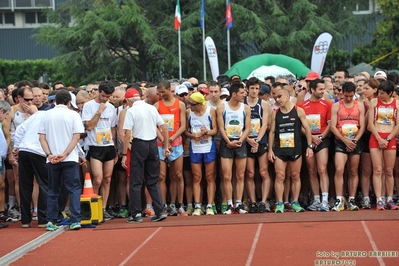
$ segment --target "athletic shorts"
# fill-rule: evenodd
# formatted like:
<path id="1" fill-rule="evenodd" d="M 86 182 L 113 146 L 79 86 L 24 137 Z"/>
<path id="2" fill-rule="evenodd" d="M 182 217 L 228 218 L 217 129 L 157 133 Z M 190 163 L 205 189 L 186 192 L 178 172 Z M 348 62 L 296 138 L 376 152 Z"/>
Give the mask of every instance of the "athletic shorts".
<path id="1" fill-rule="evenodd" d="M 294 161 L 298 160 L 301 156 L 301 155 L 276 155 L 276 157 L 277 157 L 281 160 L 285 162 L 290 161 Z"/>
<path id="2" fill-rule="evenodd" d="M 114 170 L 119 171 L 124 171 L 127 169 L 123 168 L 121 163 L 122 157 L 118 157 L 118 161 L 117 162 L 114 166 Z"/>
<path id="3" fill-rule="evenodd" d="M 347 152 L 346 150 L 346 146 L 341 140 L 335 139 L 335 152 L 346 153 L 344 154 L 351 155 L 357 155 L 362 153 L 363 147 L 363 143 L 360 141 L 359 140 L 357 146 L 354 151 L 350 152 Z"/>
<path id="4" fill-rule="evenodd" d="M 369 144 L 371 133 L 367 131 L 368 132 L 365 132 L 362 136 L 360 140 L 363 144 L 363 150 L 362 152 L 366 153 L 370 153 L 369 146 Z"/>
<path id="5" fill-rule="evenodd" d="M 256 153 L 252 153 L 251 150 L 252 146 L 248 144 L 247 145 L 247 157 L 254 158 L 260 157 L 261 156 L 266 153 L 267 153 L 268 148 L 268 144 L 266 143 L 259 143 L 258 150 Z"/>
<path id="6" fill-rule="evenodd" d="M 370 149 L 375 148 L 379 148 L 379 146 L 378 142 L 376 138 L 373 134 L 371 134 L 369 142 L 369 147 Z M 386 149 L 384 150 L 396 150 L 396 138 L 392 138 L 389 142 Z M 385 133 L 378 132 L 378 133 L 381 138 L 386 139 L 390 133 L 389 132 Z"/>
<path id="7" fill-rule="evenodd" d="M 171 153 L 169 158 L 171 162 L 174 161 L 180 157 L 183 153 L 184 152 L 183 145 L 179 145 L 177 146 L 173 146 L 173 149 Z M 159 156 L 160 160 L 165 160 L 163 153 L 164 148 L 162 147 L 158 147 Z"/>
<path id="8" fill-rule="evenodd" d="M 200 164 L 207 164 L 212 162 L 216 160 L 216 156 L 217 152 L 215 151 L 207 153 L 190 153 L 190 157 L 191 163 Z"/>
<path id="9" fill-rule="evenodd" d="M 186 171 L 191 171 L 191 162 L 190 157 L 183 157 L 183 170 Z"/>
<path id="10" fill-rule="evenodd" d="M 10 164 L 8 158 L 4 160 L 5 170 L 9 170 L 13 169 L 12 165 Z"/>
<path id="11" fill-rule="evenodd" d="M 237 148 L 231 149 L 227 147 L 227 144 L 224 139 L 221 140 L 220 149 L 220 156 L 223 158 L 246 158 L 247 156 L 247 145 L 245 141 L 242 143 L 241 147 Z"/>
<path id="12" fill-rule="evenodd" d="M 323 139 L 321 144 L 317 146 L 314 150 L 314 153 L 318 153 L 320 151 L 325 148 L 330 148 L 330 138 L 328 137 L 324 139 Z"/>
<path id="13" fill-rule="evenodd" d="M 110 161 L 115 159 L 116 155 L 115 147 L 113 146 L 89 146 L 89 151 L 87 157 L 90 158 L 90 157 L 94 159 L 98 160 L 102 162 Z"/>

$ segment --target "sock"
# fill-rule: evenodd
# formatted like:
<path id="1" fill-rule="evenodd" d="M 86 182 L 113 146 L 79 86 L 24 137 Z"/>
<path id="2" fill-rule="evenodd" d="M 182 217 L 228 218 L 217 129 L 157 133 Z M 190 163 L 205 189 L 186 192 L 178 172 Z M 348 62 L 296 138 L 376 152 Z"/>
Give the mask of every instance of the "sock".
<path id="1" fill-rule="evenodd" d="M 363 201 L 370 201 L 369 196 L 365 196 L 367 197 L 363 197 Z"/>
<path id="2" fill-rule="evenodd" d="M 314 200 L 316 203 L 320 203 L 320 195 L 314 195 Z"/>
<path id="3" fill-rule="evenodd" d="M 339 201 L 340 199 L 340 202 L 343 202 L 344 197 L 342 196 L 338 196 L 336 197 Z"/>
<path id="4" fill-rule="evenodd" d="M 208 208 L 212 208 L 212 204 L 209 204 L 208 202 L 207 207 Z"/>
<path id="5" fill-rule="evenodd" d="M 236 200 L 235 205 L 236 203 L 236 207 L 238 207 L 242 204 L 241 200 Z"/>
<path id="6" fill-rule="evenodd" d="M 187 206 L 187 208 L 192 208 L 192 206 L 193 208 L 192 203 L 188 203 Z"/>
<path id="7" fill-rule="evenodd" d="M 16 196 L 9 196 L 9 209 L 12 209 L 14 207 L 16 200 Z"/>
<path id="8" fill-rule="evenodd" d="M 349 201 L 353 200 L 351 199 L 355 200 L 355 197 L 353 196 L 349 196 Z"/>
<path id="9" fill-rule="evenodd" d="M 33 210 L 33 211 L 37 213 L 38 209 L 36 206 Z"/>
<path id="10" fill-rule="evenodd" d="M 227 200 L 227 205 L 229 205 L 233 206 L 233 202 L 231 198 L 230 200 Z"/>
<path id="11" fill-rule="evenodd" d="M 68 206 L 66 207 L 65 207 L 64 211 L 69 211 L 70 207 Z"/>
<path id="12" fill-rule="evenodd" d="M 324 192 L 323 194 L 322 192 L 322 202 L 328 202 L 328 198 L 329 194 L 328 192 Z"/>
<path id="13" fill-rule="evenodd" d="M 152 204 L 146 204 L 146 208 L 148 209 L 152 209 Z"/>
<path id="14" fill-rule="evenodd" d="M 201 203 L 197 202 L 196 204 L 195 202 L 195 208 L 201 208 Z"/>
<path id="15" fill-rule="evenodd" d="M 382 195 L 381 199 L 385 204 L 386 199 L 384 195 L 383 197 Z"/>
<path id="16" fill-rule="evenodd" d="M 394 197 L 388 196 L 386 199 L 387 202 L 391 201 L 393 198 Z"/>
<path id="17" fill-rule="evenodd" d="M 176 206 L 175 207 L 175 202 L 171 202 L 170 205 L 171 208 L 175 208 Z"/>
<path id="18" fill-rule="evenodd" d="M 377 203 L 380 201 L 384 202 L 384 201 L 383 197 L 379 197 L 381 198 L 377 198 Z"/>

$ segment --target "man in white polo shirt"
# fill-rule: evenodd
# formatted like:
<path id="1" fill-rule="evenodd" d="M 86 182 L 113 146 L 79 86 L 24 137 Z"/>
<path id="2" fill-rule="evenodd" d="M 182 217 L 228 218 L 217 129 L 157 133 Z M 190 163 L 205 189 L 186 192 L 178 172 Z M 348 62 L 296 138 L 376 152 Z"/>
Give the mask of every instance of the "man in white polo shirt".
<path id="1" fill-rule="evenodd" d="M 55 223 L 58 218 L 59 207 L 58 202 L 62 185 L 68 190 L 70 199 L 71 222 L 70 229 L 75 230 L 81 228 L 80 223 L 81 218 L 80 207 L 80 201 L 81 187 L 79 171 L 79 158 L 77 144 L 80 138 L 80 134 L 85 132 L 78 113 L 69 109 L 71 98 L 70 93 L 66 90 L 60 90 L 56 95 L 56 106 L 51 110 L 47 111 L 46 115 L 42 118 L 38 133 L 40 142 L 47 159 L 49 188 L 48 192 L 47 209 L 47 220 L 46 231 L 53 231 L 57 229 Z"/>
<path id="2" fill-rule="evenodd" d="M 131 89 L 133 94 L 129 101 L 133 101 L 133 106 L 127 111 L 123 127 L 125 131 L 122 160 L 121 165 L 127 169 L 127 163 L 130 163 L 130 202 L 129 207 L 131 216 L 126 221 L 130 223 L 141 223 L 142 219 L 141 192 L 144 176 L 147 189 L 153 201 L 153 206 L 155 214 L 150 220 L 155 222 L 163 220 L 167 217 L 163 209 L 163 202 L 159 185 L 158 180 L 160 172 L 160 168 L 158 148 L 156 140 L 157 136 L 157 126 L 163 134 L 164 141 L 163 154 L 165 158 L 170 157 L 170 152 L 168 148 L 168 132 L 165 123 L 155 107 L 146 103 L 140 99 L 140 95 L 135 89 Z M 130 162 L 126 162 L 126 156 L 128 151 L 128 147 L 132 138 Z"/>

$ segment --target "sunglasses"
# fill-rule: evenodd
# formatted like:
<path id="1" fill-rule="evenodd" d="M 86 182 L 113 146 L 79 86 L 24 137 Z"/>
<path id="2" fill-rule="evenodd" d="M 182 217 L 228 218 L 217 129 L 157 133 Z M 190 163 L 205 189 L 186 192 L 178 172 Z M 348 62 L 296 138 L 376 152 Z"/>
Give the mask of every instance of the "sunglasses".
<path id="1" fill-rule="evenodd" d="M 87 90 L 88 93 L 92 93 L 92 90 Z"/>
<path id="2" fill-rule="evenodd" d="M 301 84 L 299 84 L 297 85 L 299 89 L 305 90 L 307 88 Z"/>
<path id="3" fill-rule="evenodd" d="M 188 96 L 188 93 L 183 93 L 178 95 L 180 96 L 178 97 L 183 97 Z"/>
<path id="4" fill-rule="evenodd" d="M 100 89 L 96 88 L 93 88 L 93 91 L 98 91 Z"/>
<path id="5" fill-rule="evenodd" d="M 200 104 L 201 103 L 193 103 L 189 102 L 190 106 L 196 106 Z"/>
<path id="6" fill-rule="evenodd" d="M 33 98 L 23 98 L 25 102 L 26 101 L 29 102 L 29 101 L 33 101 Z"/>

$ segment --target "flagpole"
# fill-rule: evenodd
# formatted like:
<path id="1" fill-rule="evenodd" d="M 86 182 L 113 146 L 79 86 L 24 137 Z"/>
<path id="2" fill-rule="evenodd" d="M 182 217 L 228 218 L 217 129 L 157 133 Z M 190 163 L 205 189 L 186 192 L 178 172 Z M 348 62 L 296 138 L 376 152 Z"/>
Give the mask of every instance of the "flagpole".
<path id="1" fill-rule="evenodd" d="M 228 61 L 228 69 L 232 68 L 231 67 L 230 49 L 230 31 L 231 30 L 227 29 L 227 45 Z"/>
<path id="2" fill-rule="evenodd" d="M 178 29 L 178 48 L 179 64 L 179 80 L 183 79 L 182 78 L 182 71 L 181 54 L 181 41 L 180 26 Z"/>
<path id="3" fill-rule="evenodd" d="M 205 41 L 205 23 L 203 20 L 203 29 L 202 36 L 203 52 L 203 63 L 204 79 L 202 80 L 206 81 L 207 80 L 206 77 L 206 58 Z"/>

